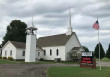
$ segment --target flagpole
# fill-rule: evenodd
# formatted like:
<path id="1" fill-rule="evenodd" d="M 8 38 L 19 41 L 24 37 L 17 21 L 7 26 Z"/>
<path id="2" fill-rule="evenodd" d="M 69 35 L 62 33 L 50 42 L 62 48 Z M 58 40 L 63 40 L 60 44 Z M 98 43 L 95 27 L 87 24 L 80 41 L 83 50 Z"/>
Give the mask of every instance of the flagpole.
<path id="1" fill-rule="evenodd" d="M 99 49 L 99 59 L 100 69 L 98 70 L 101 70 L 101 65 L 100 54 L 100 47 L 99 36 L 99 28 L 98 30 L 98 37 Z"/>

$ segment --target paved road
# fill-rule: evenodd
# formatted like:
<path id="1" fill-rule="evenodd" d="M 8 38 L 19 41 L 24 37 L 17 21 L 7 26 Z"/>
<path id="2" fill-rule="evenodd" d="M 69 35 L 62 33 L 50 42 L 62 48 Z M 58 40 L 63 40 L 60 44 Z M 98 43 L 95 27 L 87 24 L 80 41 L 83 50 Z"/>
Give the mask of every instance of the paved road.
<path id="1" fill-rule="evenodd" d="M 101 66 L 110 66 L 110 62 L 105 61 L 101 61 Z M 98 66 L 100 65 L 98 60 L 96 63 L 97 67 Z"/>
<path id="2" fill-rule="evenodd" d="M 58 66 L 80 66 L 77 64 L 0 64 L 0 77 L 46 77 L 46 73 L 49 67 Z M 110 66 L 110 62 L 101 62 L 102 66 Z M 99 64 L 97 61 L 97 66 L 99 66 Z"/>

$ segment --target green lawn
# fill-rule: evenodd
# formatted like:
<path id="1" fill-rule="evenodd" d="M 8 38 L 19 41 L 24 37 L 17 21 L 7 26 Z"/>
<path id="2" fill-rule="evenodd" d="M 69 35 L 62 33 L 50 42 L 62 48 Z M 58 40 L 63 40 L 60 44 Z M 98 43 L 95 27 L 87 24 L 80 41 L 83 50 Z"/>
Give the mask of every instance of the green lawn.
<path id="1" fill-rule="evenodd" d="M 18 63 L 16 61 L 12 61 L 0 59 L 0 64 L 11 64 Z"/>
<path id="2" fill-rule="evenodd" d="M 57 62 L 51 61 L 43 61 L 31 62 L 18 61 L 12 61 L 8 60 L 0 59 L 0 64 L 9 64 L 22 63 L 29 63 L 42 64 L 55 64 Z M 79 63 L 67 62 L 60 62 L 58 63 L 65 64 L 77 64 Z"/>
<path id="3" fill-rule="evenodd" d="M 100 60 L 102 61 L 106 61 L 110 62 L 110 59 L 106 57 L 105 57 Z M 96 59 L 97 62 L 99 59 Z"/>
<path id="4" fill-rule="evenodd" d="M 96 69 L 85 68 L 81 68 L 77 66 L 71 66 L 67 67 L 53 67 L 49 68 L 48 73 L 47 71 L 48 77 L 109 77 L 110 75 L 110 67 L 102 67 L 102 70 L 100 71 L 98 66 Z"/>

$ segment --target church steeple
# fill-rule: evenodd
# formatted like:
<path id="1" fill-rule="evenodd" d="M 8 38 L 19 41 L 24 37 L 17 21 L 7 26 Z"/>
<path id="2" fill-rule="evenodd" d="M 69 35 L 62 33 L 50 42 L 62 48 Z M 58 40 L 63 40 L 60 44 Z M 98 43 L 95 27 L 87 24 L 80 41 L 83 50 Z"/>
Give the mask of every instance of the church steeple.
<path id="1" fill-rule="evenodd" d="M 34 26 L 33 21 L 33 17 L 32 19 L 32 26 L 27 28 L 27 32 L 26 41 L 26 47 L 25 58 L 25 62 L 35 62 L 36 60 L 36 46 L 37 40 L 36 39 L 36 35 L 35 31 L 37 31 L 37 28 Z"/>
<path id="2" fill-rule="evenodd" d="M 71 16 L 70 7 L 69 10 L 69 21 L 68 32 L 67 30 L 66 35 L 71 35 L 72 34 L 72 30 L 71 21 Z"/>

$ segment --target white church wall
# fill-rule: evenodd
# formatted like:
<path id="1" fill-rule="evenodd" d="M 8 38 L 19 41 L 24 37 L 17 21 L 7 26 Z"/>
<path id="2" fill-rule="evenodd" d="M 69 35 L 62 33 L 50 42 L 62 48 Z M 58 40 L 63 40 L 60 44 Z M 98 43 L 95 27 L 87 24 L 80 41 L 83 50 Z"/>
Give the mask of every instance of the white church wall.
<path id="1" fill-rule="evenodd" d="M 66 54 L 65 53 L 66 61 L 68 57 L 67 56 L 69 51 L 74 47 L 80 47 L 80 44 L 78 39 L 77 38 L 76 34 L 73 34 L 66 44 L 65 46 Z"/>
<path id="2" fill-rule="evenodd" d="M 17 50 L 16 55 L 16 59 L 20 60 L 21 58 L 22 60 L 25 59 L 25 54 L 23 57 L 23 51 L 25 51 L 25 49 L 21 49 L 17 48 L 16 52 Z"/>
<path id="3" fill-rule="evenodd" d="M 36 50 L 36 58 L 39 59 L 43 58 L 43 51 L 41 50 Z"/>
<path id="4" fill-rule="evenodd" d="M 7 58 L 11 56 L 12 57 L 14 58 L 12 59 L 16 59 L 16 49 L 14 45 L 10 42 L 9 41 L 6 45 L 6 47 L 5 45 L 3 49 L 2 47 L 2 57 L 7 57 Z M 12 51 L 12 55 L 10 55 L 10 51 Z M 6 51 L 6 55 L 5 53 Z"/>
<path id="5" fill-rule="evenodd" d="M 1 51 L 2 49 L 0 47 L 0 54 L 1 56 Z"/>
<path id="6" fill-rule="evenodd" d="M 54 60 L 56 58 L 61 58 L 62 61 L 65 61 L 65 46 L 53 46 L 49 47 L 42 47 L 43 50 L 46 50 L 46 53 L 45 57 L 43 52 L 43 56 L 42 56 L 44 60 Z M 58 48 L 59 54 L 57 57 L 56 52 Z M 52 55 L 50 55 L 50 48 L 52 51 Z"/>

